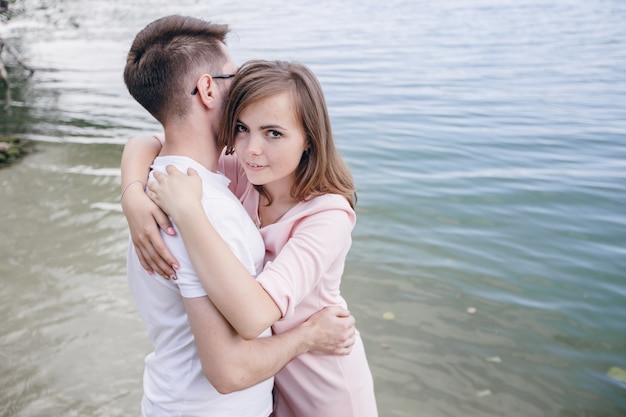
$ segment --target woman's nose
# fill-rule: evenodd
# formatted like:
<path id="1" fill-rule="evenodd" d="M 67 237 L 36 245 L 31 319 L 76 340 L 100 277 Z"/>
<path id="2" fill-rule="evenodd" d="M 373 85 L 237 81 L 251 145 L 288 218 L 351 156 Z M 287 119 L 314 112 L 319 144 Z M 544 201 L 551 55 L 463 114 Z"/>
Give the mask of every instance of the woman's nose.
<path id="1" fill-rule="evenodd" d="M 249 153 L 253 155 L 257 155 L 261 153 L 262 151 L 262 142 L 263 138 L 260 134 L 256 134 L 252 133 L 249 136 L 249 140 L 247 141 L 246 150 Z"/>

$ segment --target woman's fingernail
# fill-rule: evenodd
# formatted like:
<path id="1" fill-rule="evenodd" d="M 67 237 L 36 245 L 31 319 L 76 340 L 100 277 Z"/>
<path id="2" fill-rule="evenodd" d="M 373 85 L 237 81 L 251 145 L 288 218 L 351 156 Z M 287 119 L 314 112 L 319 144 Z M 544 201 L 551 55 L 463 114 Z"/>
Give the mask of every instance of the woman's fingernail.
<path id="1" fill-rule="evenodd" d="M 169 277 L 173 280 L 177 280 L 178 279 L 176 275 L 174 274 L 173 274 Z"/>
<path id="2" fill-rule="evenodd" d="M 167 229 L 167 233 L 170 235 L 175 235 L 175 231 L 173 227 L 168 227 Z"/>
<path id="3" fill-rule="evenodd" d="M 178 270 L 180 269 L 178 268 L 180 268 L 178 264 L 172 264 L 173 269 Z"/>

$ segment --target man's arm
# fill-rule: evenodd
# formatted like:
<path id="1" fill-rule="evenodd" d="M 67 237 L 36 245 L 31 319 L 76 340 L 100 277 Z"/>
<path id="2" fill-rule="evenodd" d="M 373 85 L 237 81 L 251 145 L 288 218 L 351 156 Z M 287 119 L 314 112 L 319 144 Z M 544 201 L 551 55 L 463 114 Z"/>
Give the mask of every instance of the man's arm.
<path id="1" fill-rule="evenodd" d="M 277 335 L 249 340 L 245 340 L 232 328 L 206 296 L 196 298 L 184 298 L 184 302 L 204 373 L 207 378 L 220 393 L 225 394 L 247 388 L 265 380 L 276 374 L 292 359 L 301 354 L 308 352 L 324 354 L 346 355 L 350 353 L 355 339 L 354 318 L 345 310 L 338 307 L 329 307 L 313 315 L 304 323 L 290 331 Z"/>

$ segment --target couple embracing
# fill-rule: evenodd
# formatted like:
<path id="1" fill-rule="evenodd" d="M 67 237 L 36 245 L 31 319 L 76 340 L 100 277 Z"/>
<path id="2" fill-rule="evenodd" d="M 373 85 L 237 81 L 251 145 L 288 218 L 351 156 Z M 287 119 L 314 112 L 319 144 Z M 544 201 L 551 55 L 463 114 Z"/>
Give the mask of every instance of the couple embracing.
<path id="1" fill-rule="evenodd" d="M 153 21 L 136 36 L 128 55 L 123 78 L 132 96 L 162 124 L 163 134 L 130 139 L 122 157 L 122 204 L 131 232 L 128 259 L 128 281 L 154 350 L 145 359 L 142 408 L 143 416 L 296 417 L 377 417 L 372 378 L 361 339 L 339 289 L 355 221 L 356 195 L 352 177 L 334 144 L 326 103 L 318 80 L 308 68 L 296 62 L 250 61 L 237 68 L 224 44 L 229 27 L 189 17 L 169 16 Z"/>

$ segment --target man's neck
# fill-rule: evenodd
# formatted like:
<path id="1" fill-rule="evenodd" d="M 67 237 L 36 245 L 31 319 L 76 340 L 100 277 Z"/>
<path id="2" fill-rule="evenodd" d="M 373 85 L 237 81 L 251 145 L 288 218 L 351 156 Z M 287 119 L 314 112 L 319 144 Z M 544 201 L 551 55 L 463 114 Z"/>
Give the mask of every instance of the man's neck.
<path id="1" fill-rule="evenodd" d="M 197 130 L 178 127 L 165 128 L 165 140 L 160 156 L 183 156 L 191 158 L 211 171 L 215 172 L 217 168 L 217 164 L 220 154 L 220 149 L 217 149 L 215 137 L 211 132 L 204 129 Z"/>

